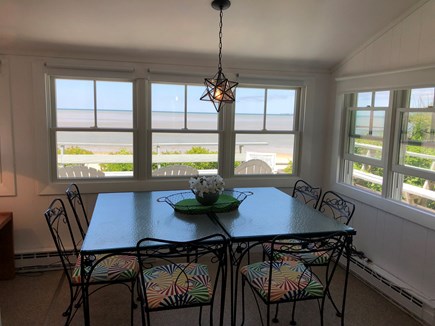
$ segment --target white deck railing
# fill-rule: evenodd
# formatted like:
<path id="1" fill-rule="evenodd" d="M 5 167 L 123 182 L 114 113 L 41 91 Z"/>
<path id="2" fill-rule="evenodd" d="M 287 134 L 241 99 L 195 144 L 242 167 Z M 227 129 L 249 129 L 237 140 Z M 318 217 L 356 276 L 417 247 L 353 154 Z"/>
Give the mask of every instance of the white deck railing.
<path id="1" fill-rule="evenodd" d="M 403 183 L 403 192 L 413 195 L 421 197 L 432 200 L 435 200 L 435 192 L 427 189 L 422 188 L 412 185 L 405 183 Z M 359 179 L 377 184 L 382 185 L 383 178 L 382 177 L 359 170 L 354 169 L 353 172 L 353 177 Z"/>

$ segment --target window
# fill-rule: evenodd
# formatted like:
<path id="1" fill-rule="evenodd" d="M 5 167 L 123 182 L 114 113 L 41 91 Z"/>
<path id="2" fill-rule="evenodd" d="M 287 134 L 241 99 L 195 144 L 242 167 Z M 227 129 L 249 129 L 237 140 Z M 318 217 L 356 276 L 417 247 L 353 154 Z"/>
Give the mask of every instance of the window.
<path id="1" fill-rule="evenodd" d="M 243 87 L 238 87 L 236 91 L 235 114 L 234 123 L 236 152 L 234 158 L 234 168 L 235 174 L 294 174 L 293 166 L 297 135 L 297 122 L 299 102 L 299 93 L 298 89 Z M 257 162 L 251 167 L 250 162 Z M 264 165 L 257 168 L 255 164 Z M 244 165 L 249 167 L 244 169 Z"/>
<path id="2" fill-rule="evenodd" d="M 435 112 L 433 105 L 435 96 L 434 92 L 435 88 L 416 88 L 405 90 L 362 92 L 345 95 L 347 110 L 346 138 L 344 151 L 343 178 L 344 182 L 371 192 L 427 210 L 435 211 Z"/>
<path id="3" fill-rule="evenodd" d="M 370 92 L 358 93 L 354 96 L 348 99 L 353 104 L 357 104 L 348 109 L 348 120 L 347 142 L 344 156 L 346 167 L 346 182 L 359 187 L 382 194 L 383 176 L 384 172 L 385 156 L 383 152 L 385 121 L 386 115 L 389 105 L 390 91 L 382 91 L 380 92 Z"/>
<path id="4" fill-rule="evenodd" d="M 60 179 L 133 176 L 133 140 L 134 136 L 133 121 L 133 83 L 129 81 L 123 81 L 88 79 L 72 79 L 51 77 L 51 88 L 54 92 L 52 100 L 52 112 L 51 127 L 52 151 L 55 155 L 56 177 Z"/>
<path id="5" fill-rule="evenodd" d="M 395 147 L 395 156 L 393 162 L 393 186 L 394 191 L 393 196 L 398 199 L 409 204 L 435 211 L 435 117 L 434 100 L 435 96 L 434 92 L 435 88 L 422 88 L 418 89 L 412 89 L 405 94 L 410 98 L 406 100 L 405 107 L 398 108 L 398 114 L 396 126 L 398 135 Z"/>
<path id="6" fill-rule="evenodd" d="M 218 114 L 210 103 L 199 100 L 205 88 L 199 85 L 177 84 L 151 83 L 152 143 L 152 174 L 157 177 L 170 177 L 187 174 L 218 174 L 219 135 L 218 130 Z"/>
<path id="7" fill-rule="evenodd" d="M 62 183 L 72 179 L 92 179 L 92 185 L 98 185 L 98 180 L 104 179 L 105 185 L 116 184 L 123 189 L 129 189 L 129 182 L 135 182 L 138 189 L 154 188 L 170 179 L 175 182 L 184 181 L 188 175 L 209 175 L 218 173 L 227 179 L 233 177 L 249 179 L 253 175 L 286 177 L 295 173 L 298 150 L 300 102 L 302 87 L 241 86 L 237 90 L 237 101 L 218 113 L 210 103 L 199 100 L 205 89 L 199 77 L 157 74 L 143 78 L 128 71 L 87 70 L 50 67 L 45 71 L 48 103 L 48 121 L 49 132 L 40 136 L 46 137 L 50 147 L 49 164 L 41 163 L 39 168 L 47 181 L 44 191 L 49 192 L 59 188 Z"/>

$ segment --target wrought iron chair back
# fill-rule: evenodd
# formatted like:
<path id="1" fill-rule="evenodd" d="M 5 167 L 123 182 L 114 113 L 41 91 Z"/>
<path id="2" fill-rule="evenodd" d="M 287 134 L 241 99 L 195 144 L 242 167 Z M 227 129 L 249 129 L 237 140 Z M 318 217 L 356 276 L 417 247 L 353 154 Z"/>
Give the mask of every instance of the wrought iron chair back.
<path id="1" fill-rule="evenodd" d="M 142 325 L 151 325 L 150 312 L 154 311 L 195 307 L 200 307 L 199 324 L 201 324 L 203 306 L 210 306 L 210 326 L 214 322 L 215 298 L 220 283 L 220 294 L 219 325 L 223 324 L 226 277 L 227 277 L 227 239 L 219 233 L 202 238 L 187 242 L 180 242 L 149 238 L 144 238 L 137 243 L 137 255 L 140 266 L 139 289 L 142 311 Z"/>
<path id="2" fill-rule="evenodd" d="M 44 213 L 44 215 L 54 242 L 64 270 L 65 275 L 68 281 L 70 292 L 70 303 L 66 310 L 63 312 L 63 316 L 67 318 L 65 325 L 69 324 L 74 316 L 76 309 L 73 314 L 73 303 L 81 299 L 81 291 L 80 287 L 74 287 L 72 278 L 74 267 L 79 255 L 77 244 L 73 232 L 70 221 L 68 217 L 64 203 L 60 198 L 56 198 L 51 203 L 48 208 Z M 73 248 L 71 250 L 67 248 Z"/>
<path id="3" fill-rule="evenodd" d="M 355 204 L 342 198 L 340 195 L 332 191 L 328 191 L 324 193 L 324 194 L 320 203 L 318 210 L 324 214 L 344 224 L 348 225 L 354 213 L 355 209 Z"/>
<path id="4" fill-rule="evenodd" d="M 295 325 L 295 303 L 299 301 L 312 300 L 318 300 L 321 322 L 323 326 L 323 319 L 325 300 L 329 295 L 329 288 L 339 262 L 331 258 L 340 255 L 344 248 L 346 233 L 341 231 L 331 235 L 306 238 L 294 236 L 278 236 L 272 239 L 271 256 L 281 258 L 246 265 L 240 269 L 242 276 L 242 294 L 243 324 L 245 320 L 244 289 L 247 283 L 255 295 L 267 305 L 266 322 L 265 324 L 256 298 L 262 325 L 270 325 L 271 317 L 270 307 L 275 304 L 277 308 L 273 322 L 278 322 L 278 304 L 293 303 L 291 324 Z M 330 266 L 329 271 L 323 268 L 313 270 L 314 263 L 313 258 Z"/>
<path id="5" fill-rule="evenodd" d="M 68 217 L 64 203 L 60 198 L 56 198 L 51 203 L 48 208 L 44 213 L 45 218 L 52 236 L 64 270 L 69 283 L 72 284 L 71 275 L 76 261 L 79 254 L 77 243 L 74 236 L 72 227 Z"/>
<path id="6" fill-rule="evenodd" d="M 311 207 L 316 208 L 320 199 L 322 193 L 322 189 L 319 187 L 314 187 L 309 184 L 300 178 L 299 180 L 297 180 L 294 186 L 292 196 L 293 197 L 299 200 L 305 204 L 308 205 L 313 206 Z"/>
<path id="7" fill-rule="evenodd" d="M 89 221 L 83 202 L 80 191 L 76 183 L 71 183 L 66 190 L 66 194 L 74 216 L 82 237 L 82 240 L 84 240 L 88 226 L 89 226 Z M 85 228 L 83 225 L 82 220 L 85 224 Z"/>
<path id="8" fill-rule="evenodd" d="M 135 306 L 133 298 L 134 286 L 136 281 L 137 273 L 139 269 L 135 254 L 128 253 L 124 254 L 114 253 L 110 253 L 99 255 L 81 255 L 78 246 L 64 203 L 61 198 L 56 198 L 51 203 L 49 207 L 44 213 L 44 215 L 57 250 L 68 282 L 70 293 L 70 302 L 67 308 L 63 313 L 63 317 L 67 317 L 65 325 L 69 325 L 78 309 L 84 300 L 82 293 L 82 286 L 97 285 L 99 286 L 89 294 L 91 294 L 110 284 L 119 283 L 125 285 L 129 288 L 131 295 L 131 325 L 133 322 L 133 309 Z"/>

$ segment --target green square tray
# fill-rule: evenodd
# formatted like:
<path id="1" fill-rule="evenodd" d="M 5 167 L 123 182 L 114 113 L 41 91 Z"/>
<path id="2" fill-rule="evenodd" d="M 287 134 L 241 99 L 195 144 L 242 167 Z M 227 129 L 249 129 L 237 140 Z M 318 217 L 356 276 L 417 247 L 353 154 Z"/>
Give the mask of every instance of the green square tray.
<path id="1" fill-rule="evenodd" d="M 188 214 L 202 214 L 212 212 L 228 212 L 237 209 L 244 200 L 249 196 L 253 194 L 252 192 L 243 192 L 231 190 L 225 190 L 219 197 L 219 199 L 213 205 L 207 206 L 201 204 L 195 199 L 195 195 L 191 192 L 183 192 L 171 195 L 166 197 L 162 197 L 157 199 L 158 202 L 165 202 L 171 206 L 177 212 Z"/>

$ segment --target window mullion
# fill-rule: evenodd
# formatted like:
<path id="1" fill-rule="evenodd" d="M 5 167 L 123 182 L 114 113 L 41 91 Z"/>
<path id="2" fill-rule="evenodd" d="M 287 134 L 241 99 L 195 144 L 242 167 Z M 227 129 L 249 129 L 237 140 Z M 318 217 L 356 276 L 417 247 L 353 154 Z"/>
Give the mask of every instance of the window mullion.
<path id="1" fill-rule="evenodd" d="M 263 121 L 263 129 L 265 132 L 266 128 L 267 111 L 268 94 L 268 90 L 266 87 L 264 90 L 265 95 L 264 96 L 265 99 L 264 104 Z"/>
<path id="2" fill-rule="evenodd" d="M 94 90 L 93 88 L 94 98 L 94 116 L 94 128 L 98 128 L 97 118 L 97 93 L 96 80 L 93 81 Z"/>
<path id="3" fill-rule="evenodd" d="M 137 179 L 142 180 L 148 178 L 148 173 L 151 169 L 151 140 L 149 136 L 150 121 L 149 116 L 149 108 L 150 96 L 148 83 L 142 78 L 134 80 L 133 109 L 134 120 L 133 131 L 133 152 L 135 153 L 134 158 L 134 174 Z"/>
<path id="4" fill-rule="evenodd" d="M 396 109 L 399 102 L 400 92 L 398 91 L 394 91 L 392 96 L 390 96 L 390 100 L 389 107 L 385 114 L 384 129 L 383 152 L 382 154 L 384 158 L 383 165 L 384 174 L 383 179 L 383 183 L 382 196 L 386 198 L 392 198 L 395 191 L 393 186 L 394 184 L 392 168 L 392 162 L 394 155 L 394 142 L 395 126 L 394 122 L 396 118 Z"/>

